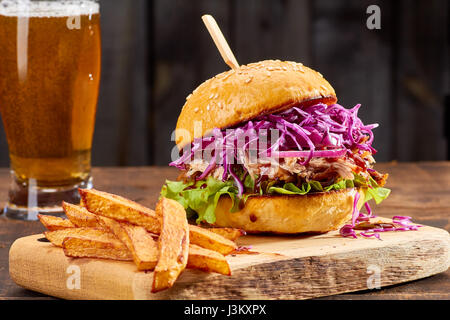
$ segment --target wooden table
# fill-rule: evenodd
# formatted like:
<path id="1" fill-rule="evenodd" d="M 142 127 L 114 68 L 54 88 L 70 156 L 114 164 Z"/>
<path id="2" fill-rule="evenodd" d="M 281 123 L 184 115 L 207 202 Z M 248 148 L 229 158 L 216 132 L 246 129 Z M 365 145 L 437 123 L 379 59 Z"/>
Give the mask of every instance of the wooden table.
<path id="1" fill-rule="evenodd" d="M 379 171 L 391 173 L 387 184 L 392 190 L 392 194 L 387 200 L 378 206 L 373 206 L 375 214 L 380 216 L 389 217 L 396 215 L 407 215 L 412 216 L 415 222 L 445 229 L 450 232 L 449 216 L 450 210 L 450 162 L 424 162 L 422 163 L 385 163 L 376 165 Z M 154 207 L 158 197 L 160 188 L 166 179 L 175 179 L 178 171 L 171 168 L 141 167 L 139 168 L 97 168 L 93 170 L 95 188 L 124 196 L 149 207 Z M 379 290 L 359 292 L 329 297 L 322 299 L 450 299 L 450 270 L 443 273 L 424 279 Z M 0 222 L 0 299 L 51 299 L 49 297 L 20 288 L 10 279 L 8 269 L 8 254 L 10 246 L 16 238 L 42 232 L 43 228 L 39 222 L 26 222 L 10 220 L 1 215 Z M 9 170 L 0 168 L 0 199 L 2 208 L 6 199 L 9 183 Z"/>

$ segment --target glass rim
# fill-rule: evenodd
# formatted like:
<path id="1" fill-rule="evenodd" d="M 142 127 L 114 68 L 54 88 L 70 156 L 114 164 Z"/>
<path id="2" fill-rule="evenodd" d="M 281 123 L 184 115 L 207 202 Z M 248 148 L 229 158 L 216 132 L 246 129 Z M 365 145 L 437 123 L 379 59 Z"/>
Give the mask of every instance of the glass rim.
<path id="1" fill-rule="evenodd" d="M 100 14 L 100 5 L 99 0 L 0 0 L 0 15 L 9 16 L 40 17 L 55 17 L 70 16 L 87 15 Z"/>
<path id="2" fill-rule="evenodd" d="M 12 3 L 20 4 L 18 3 L 23 4 L 35 2 L 54 2 L 65 3 L 63 2 L 70 3 L 77 3 L 75 4 L 82 3 L 86 2 L 84 3 L 93 2 L 98 3 L 101 1 L 99 0 L 0 0 L 0 4 L 3 3 L 9 3 L 14 4 Z"/>

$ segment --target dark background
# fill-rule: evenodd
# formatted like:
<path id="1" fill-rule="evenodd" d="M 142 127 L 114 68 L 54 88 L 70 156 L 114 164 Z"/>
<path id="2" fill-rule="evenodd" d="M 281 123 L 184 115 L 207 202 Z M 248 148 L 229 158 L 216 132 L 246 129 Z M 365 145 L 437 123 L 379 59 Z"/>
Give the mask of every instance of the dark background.
<path id="1" fill-rule="evenodd" d="M 201 14 L 209 13 L 215 17 L 241 65 L 265 59 L 291 60 L 301 62 L 321 72 L 335 88 L 340 103 L 349 108 L 361 102 L 360 115 L 365 123 L 377 122 L 381 125 L 375 132 L 375 146 L 379 151 L 376 160 L 382 161 L 448 160 L 448 136 L 450 83 L 449 68 L 450 44 L 450 3 L 446 0 L 245 0 L 102 0 L 103 71 L 93 151 L 93 164 L 97 166 L 167 165 L 173 145 L 171 134 L 186 96 L 205 80 L 228 69 L 222 60 L 201 20 Z M 366 28 L 367 6 L 375 4 L 381 7 L 381 30 L 370 30 Z M 1 129 L 0 144 L 0 166 L 8 166 L 8 154 L 6 140 Z"/>

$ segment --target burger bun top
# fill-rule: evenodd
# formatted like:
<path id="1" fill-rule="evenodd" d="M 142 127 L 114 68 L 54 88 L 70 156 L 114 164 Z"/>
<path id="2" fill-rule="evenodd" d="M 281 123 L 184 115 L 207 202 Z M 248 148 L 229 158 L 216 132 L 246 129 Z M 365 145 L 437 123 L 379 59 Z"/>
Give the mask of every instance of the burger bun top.
<path id="1" fill-rule="evenodd" d="M 320 102 L 330 105 L 337 102 L 335 91 L 325 78 L 318 72 L 307 67 L 300 63 L 275 60 L 267 60 L 242 66 L 237 69 L 233 69 L 222 73 L 206 81 L 198 87 L 187 98 L 178 119 L 175 136 L 176 144 L 180 150 L 195 139 L 208 135 L 215 128 L 223 129 L 235 126 L 243 122 L 251 120 L 259 116 L 282 111 L 298 105 L 312 105 Z"/>

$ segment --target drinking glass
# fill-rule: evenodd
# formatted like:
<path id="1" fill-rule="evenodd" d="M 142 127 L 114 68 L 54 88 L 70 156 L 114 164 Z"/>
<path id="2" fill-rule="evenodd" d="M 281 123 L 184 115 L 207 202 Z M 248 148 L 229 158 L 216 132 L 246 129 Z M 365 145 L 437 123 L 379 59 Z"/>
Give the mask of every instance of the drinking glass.
<path id="1" fill-rule="evenodd" d="M 62 215 L 61 202 L 66 201 L 72 203 L 79 203 L 78 188 L 92 188 L 91 165 L 91 153 L 99 88 L 101 67 L 101 39 L 99 2 L 92 0 L 47 0 L 43 1 L 29 0 L 0 0 L 0 110 L 9 148 L 11 179 L 8 201 L 4 210 L 6 217 L 27 220 L 36 220 L 38 213 Z"/>

